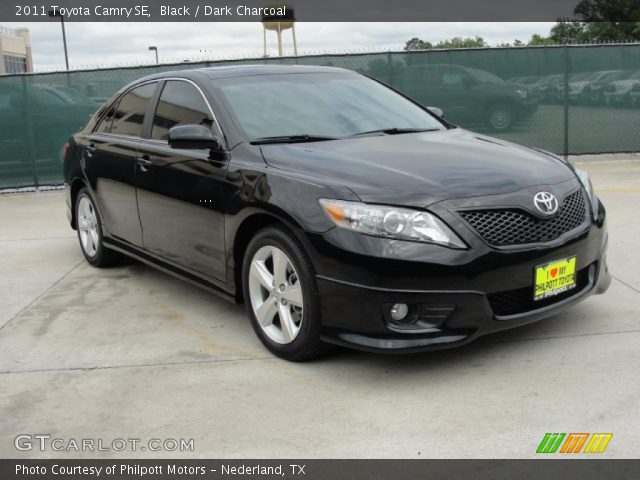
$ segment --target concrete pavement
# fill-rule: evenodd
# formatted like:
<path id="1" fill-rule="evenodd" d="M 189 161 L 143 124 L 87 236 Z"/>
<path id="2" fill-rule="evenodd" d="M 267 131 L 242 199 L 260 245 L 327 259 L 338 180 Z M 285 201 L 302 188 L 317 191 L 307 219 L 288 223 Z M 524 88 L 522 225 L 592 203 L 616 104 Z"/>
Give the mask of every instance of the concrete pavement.
<path id="1" fill-rule="evenodd" d="M 153 458 L 161 457 L 452 458 L 532 458 L 545 432 L 614 432 L 605 458 L 639 457 L 640 449 L 638 414 L 640 355 L 640 161 L 587 162 L 580 166 L 593 174 L 594 185 L 608 208 L 610 233 L 609 264 L 615 278 L 608 294 L 594 297 L 566 313 L 523 328 L 488 336 L 462 349 L 408 356 L 382 356 L 342 350 L 316 362 L 295 365 L 275 358 L 263 349 L 252 330 L 243 309 L 137 262 L 106 270 L 93 269 L 84 262 L 74 233 L 66 224 L 62 191 L 0 196 L 0 457 L 130 457 Z M 64 452 L 16 451 L 13 440 L 17 435 L 43 433 L 64 439 L 102 438 L 107 445 L 117 438 L 194 439 L 194 452 Z"/>

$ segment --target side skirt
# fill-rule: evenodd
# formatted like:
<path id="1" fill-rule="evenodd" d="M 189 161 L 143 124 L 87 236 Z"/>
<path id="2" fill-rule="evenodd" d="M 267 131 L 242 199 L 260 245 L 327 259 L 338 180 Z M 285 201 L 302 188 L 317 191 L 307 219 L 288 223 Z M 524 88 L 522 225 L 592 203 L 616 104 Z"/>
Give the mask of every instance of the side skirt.
<path id="1" fill-rule="evenodd" d="M 144 251 L 132 246 L 128 245 L 113 238 L 109 238 L 105 237 L 103 241 L 106 246 L 125 255 L 133 258 L 159 270 L 211 292 L 233 303 L 237 303 L 234 292 L 230 290 L 228 285 L 214 280 L 209 280 L 164 261 Z"/>

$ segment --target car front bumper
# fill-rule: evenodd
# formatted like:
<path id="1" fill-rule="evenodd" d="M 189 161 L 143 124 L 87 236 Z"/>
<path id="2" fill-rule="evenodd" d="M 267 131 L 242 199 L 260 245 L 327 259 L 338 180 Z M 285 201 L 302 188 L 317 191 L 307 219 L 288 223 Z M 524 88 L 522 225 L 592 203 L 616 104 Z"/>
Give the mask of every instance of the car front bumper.
<path id="1" fill-rule="evenodd" d="M 311 255 L 316 268 L 323 329 L 322 336 L 324 341 L 363 350 L 381 352 L 415 352 L 453 347 L 465 344 L 480 336 L 530 323 L 555 314 L 572 306 L 594 294 L 606 292 L 611 281 L 606 262 L 607 232 L 602 208 L 600 223 L 594 222 L 587 231 L 557 246 L 500 251 L 478 245 L 464 252 L 431 245 L 360 236 L 357 246 L 351 242 L 354 234 L 337 228 L 311 239 Z M 577 257 L 577 286 L 572 290 L 540 302 L 533 302 L 533 279 L 535 266 L 574 255 Z M 405 303 L 420 319 L 421 328 L 400 326 L 390 321 L 390 307 L 397 303 Z M 354 254 L 358 250 L 366 254 Z"/>

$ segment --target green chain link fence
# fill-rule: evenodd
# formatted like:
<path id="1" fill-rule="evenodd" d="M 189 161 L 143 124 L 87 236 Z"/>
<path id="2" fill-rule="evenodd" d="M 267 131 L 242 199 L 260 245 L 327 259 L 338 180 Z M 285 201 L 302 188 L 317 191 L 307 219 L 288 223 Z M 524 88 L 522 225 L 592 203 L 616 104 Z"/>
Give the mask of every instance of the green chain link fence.
<path id="1" fill-rule="evenodd" d="M 89 116 L 118 89 L 136 79 L 156 72 L 240 63 L 296 64 L 333 66 L 356 70 L 386 82 L 424 104 L 442 108 L 447 119 L 463 127 L 526 145 L 539 147 L 560 154 L 605 153 L 640 151 L 640 44 L 470 49 L 310 56 L 193 63 L 52 73 L 0 76 L 0 188 L 62 184 L 61 149 L 67 138 L 85 124 Z"/>

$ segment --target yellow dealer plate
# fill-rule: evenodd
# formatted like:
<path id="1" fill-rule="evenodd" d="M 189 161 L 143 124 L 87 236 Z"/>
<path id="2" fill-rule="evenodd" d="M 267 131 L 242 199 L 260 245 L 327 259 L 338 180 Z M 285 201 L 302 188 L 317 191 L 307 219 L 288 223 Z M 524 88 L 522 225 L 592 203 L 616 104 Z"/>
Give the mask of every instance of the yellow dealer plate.
<path id="1" fill-rule="evenodd" d="M 576 287 L 576 255 L 565 259 L 557 260 L 535 268 L 535 279 L 534 300 L 540 300 L 554 296 L 567 291 Z"/>

